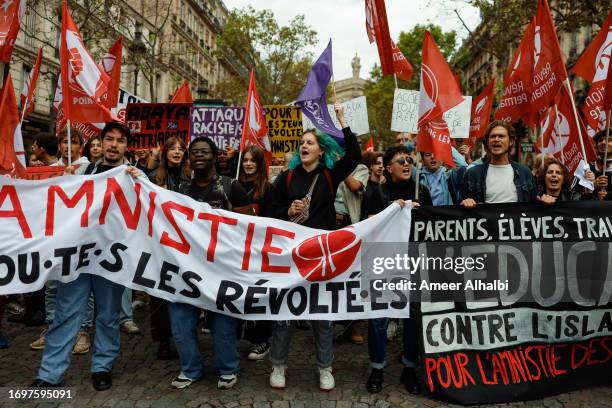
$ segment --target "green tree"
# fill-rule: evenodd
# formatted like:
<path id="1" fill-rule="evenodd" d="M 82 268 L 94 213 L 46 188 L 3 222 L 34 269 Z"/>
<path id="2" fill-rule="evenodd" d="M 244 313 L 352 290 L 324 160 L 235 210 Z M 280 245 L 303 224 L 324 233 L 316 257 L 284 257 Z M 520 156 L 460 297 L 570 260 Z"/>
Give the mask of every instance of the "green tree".
<path id="1" fill-rule="evenodd" d="M 377 143 L 382 140 L 386 146 L 393 144 L 393 133 L 390 128 L 395 85 L 394 79 L 392 75 L 383 76 L 379 65 L 375 64 L 370 73 L 370 78 L 366 84 L 365 93 L 368 104 L 368 115 L 371 125 L 377 132 Z M 448 59 L 453 55 L 457 41 L 457 36 L 454 31 L 444 32 L 441 27 L 433 24 L 418 25 L 408 32 L 401 32 L 397 45 L 414 68 L 415 72 L 410 82 L 398 80 L 398 87 L 406 89 L 418 89 L 419 83 L 421 60 L 421 53 L 425 32 L 430 31 L 444 56 Z"/>
<path id="2" fill-rule="evenodd" d="M 250 69 L 254 67 L 258 90 L 263 102 L 267 104 L 278 103 L 288 103 L 296 99 L 303 86 L 312 62 L 312 55 L 305 50 L 317 43 L 316 32 L 306 25 L 303 15 L 298 15 L 285 26 L 279 26 L 271 10 L 257 11 L 250 6 L 245 8 L 232 11 L 218 42 L 219 50 L 230 49 L 240 64 Z M 248 77 L 231 76 L 218 84 L 215 90 L 216 96 L 235 101 L 242 101 L 246 99 Z"/>

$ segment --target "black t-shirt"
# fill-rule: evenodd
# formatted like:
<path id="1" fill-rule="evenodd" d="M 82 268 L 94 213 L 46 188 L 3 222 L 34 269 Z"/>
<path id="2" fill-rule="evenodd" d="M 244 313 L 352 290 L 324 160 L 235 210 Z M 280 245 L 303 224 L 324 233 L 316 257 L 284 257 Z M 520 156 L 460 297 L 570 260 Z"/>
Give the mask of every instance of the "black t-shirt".
<path id="1" fill-rule="evenodd" d="M 372 202 L 374 196 L 379 196 L 380 194 L 379 187 L 379 183 L 373 181 L 373 180 L 369 179 L 367 183 L 366 187 L 362 195 L 362 204 L 361 209 L 360 220 L 364 220 L 368 218 L 367 210 L 368 212 L 367 204 L 363 204 L 368 202 Z"/>
<path id="2" fill-rule="evenodd" d="M 241 184 L 247 193 L 250 199 L 252 204 L 255 208 L 258 216 L 267 217 L 271 217 L 270 211 L 270 207 L 272 199 L 272 186 L 269 182 L 267 185 L 265 191 L 263 195 L 256 199 L 253 197 L 255 192 L 255 186 L 254 182 L 250 181 L 244 181 L 246 182 L 241 182 Z"/>
<path id="3" fill-rule="evenodd" d="M 118 166 L 111 166 L 100 164 L 95 168 L 95 172 L 91 174 L 99 174 L 113 169 L 117 167 Z"/>
<path id="4" fill-rule="evenodd" d="M 376 184 L 376 191 L 372 185 L 372 191 L 370 196 L 362 201 L 362 213 L 366 219 L 369 215 L 375 215 L 387 208 L 392 202 L 399 199 L 408 200 L 414 200 L 415 196 L 415 182 L 411 180 L 397 183 L 387 182 L 383 184 Z M 424 185 L 419 185 L 419 198 L 418 202 L 422 205 L 432 205 L 431 197 L 428 189 Z"/>
<path id="5" fill-rule="evenodd" d="M 225 176 L 215 174 L 211 183 L 204 187 L 197 186 L 194 180 L 186 191 L 186 195 L 200 202 L 205 202 L 215 209 L 219 209 L 230 210 L 235 207 L 242 207 L 250 204 L 250 200 L 245 190 L 237 180 L 225 179 L 224 181 Z M 226 192 L 229 186 L 229 193 Z"/>

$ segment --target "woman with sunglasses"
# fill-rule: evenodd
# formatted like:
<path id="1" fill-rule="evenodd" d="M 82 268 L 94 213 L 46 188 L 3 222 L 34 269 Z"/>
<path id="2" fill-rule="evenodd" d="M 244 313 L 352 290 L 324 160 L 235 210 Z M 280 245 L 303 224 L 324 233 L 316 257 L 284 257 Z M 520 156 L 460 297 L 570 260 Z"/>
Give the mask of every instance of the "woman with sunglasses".
<path id="1" fill-rule="evenodd" d="M 274 218 L 292 221 L 313 228 L 332 230 L 336 229 L 336 216 L 334 201 L 338 186 L 355 168 L 361 159 L 360 148 L 355 135 L 348 126 L 340 103 L 336 102 L 334 107 L 337 118 L 342 127 L 346 149 L 345 153 L 333 138 L 327 134 L 314 129 L 305 131 L 302 137 L 299 149 L 293 157 L 286 170 L 275 179 L 273 193 L 272 214 Z M 329 391 L 336 387 L 331 367 L 333 360 L 333 328 L 330 321 L 314 321 L 310 322 L 315 340 L 316 358 L 319 371 L 319 386 L 322 391 Z M 289 352 L 289 348 L 295 321 L 276 323 L 272 336 L 270 358 L 273 368 L 270 378 L 271 387 L 280 389 L 285 388 L 285 372 Z"/>
<path id="2" fill-rule="evenodd" d="M 378 194 L 373 194 L 362 202 L 362 213 L 366 217 L 370 217 L 382 211 L 394 201 L 398 201 L 402 207 L 405 200 L 412 200 L 412 207 L 417 208 L 420 204 L 427 205 L 432 205 L 431 197 L 428 189 L 421 185 L 419 189 L 418 201 L 414 201 L 416 188 L 412 175 L 414 169 L 409 150 L 404 146 L 395 146 L 386 150 L 383 157 L 384 176 L 385 182 L 378 185 Z M 372 393 L 377 393 L 382 390 L 383 382 L 383 369 L 385 365 L 388 318 L 378 318 L 368 320 L 368 344 L 371 372 L 365 387 Z M 420 393 L 420 387 L 415 372 L 418 362 L 418 351 L 416 321 L 419 310 L 411 307 L 410 311 L 411 317 L 404 320 L 402 362 L 404 366 L 401 377 L 402 382 L 409 393 L 414 394 Z"/>

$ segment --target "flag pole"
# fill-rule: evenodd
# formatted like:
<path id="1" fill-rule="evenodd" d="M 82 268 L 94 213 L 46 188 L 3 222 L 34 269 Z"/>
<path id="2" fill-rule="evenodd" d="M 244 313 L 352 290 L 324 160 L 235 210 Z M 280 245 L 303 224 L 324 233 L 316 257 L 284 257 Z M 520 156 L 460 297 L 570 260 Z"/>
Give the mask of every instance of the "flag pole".
<path id="1" fill-rule="evenodd" d="M 331 76 L 332 84 L 332 88 L 334 96 L 334 102 L 336 102 L 338 101 L 336 91 L 335 82 L 333 72 Z"/>
<path id="2" fill-rule="evenodd" d="M 70 119 L 67 119 L 67 133 L 68 153 L 68 166 L 71 166 L 72 164 L 71 145 L 71 123 Z"/>
<path id="3" fill-rule="evenodd" d="M 572 107 L 574 115 L 575 122 L 578 130 L 578 134 L 583 158 L 586 163 L 587 157 L 584 144 L 582 137 L 582 133 L 579 120 L 578 115 L 573 96 L 569 80 L 567 77 L 564 83 L 567 89 L 568 94 L 570 97 Z M 607 152 L 607 147 L 606 150 Z M 604 165 L 605 167 L 605 162 Z"/>
<path id="4" fill-rule="evenodd" d="M 239 150 L 238 162 L 236 174 L 236 180 L 238 180 L 239 176 L 240 169 L 241 167 L 242 149 L 239 147 L 240 152 Z"/>
<path id="5" fill-rule="evenodd" d="M 393 75 L 395 84 L 395 88 L 397 89 L 399 88 L 398 85 L 397 75 L 394 73 Z"/>
<path id="6" fill-rule="evenodd" d="M 25 115 L 26 109 L 27 111 L 28 103 L 29 101 L 27 97 L 26 98 L 23 108 L 22 106 L 22 111 L 20 123 L 20 127 L 22 126 Z"/>

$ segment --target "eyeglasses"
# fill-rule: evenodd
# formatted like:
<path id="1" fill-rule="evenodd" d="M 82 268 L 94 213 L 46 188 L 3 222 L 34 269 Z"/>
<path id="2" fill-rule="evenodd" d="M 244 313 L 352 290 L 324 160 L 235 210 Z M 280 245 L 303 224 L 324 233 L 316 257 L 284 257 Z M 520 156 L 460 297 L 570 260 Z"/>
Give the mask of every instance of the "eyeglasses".
<path id="1" fill-rule="evenodd" d="M 400 158 L 396 160 L 391 163 L 395 163 L 401 165 L 399 166 L 403 166 L 407 163 L 411 165 L 412 165 L 412 161 L 410 159 Z"/>

